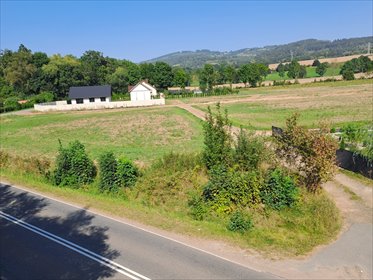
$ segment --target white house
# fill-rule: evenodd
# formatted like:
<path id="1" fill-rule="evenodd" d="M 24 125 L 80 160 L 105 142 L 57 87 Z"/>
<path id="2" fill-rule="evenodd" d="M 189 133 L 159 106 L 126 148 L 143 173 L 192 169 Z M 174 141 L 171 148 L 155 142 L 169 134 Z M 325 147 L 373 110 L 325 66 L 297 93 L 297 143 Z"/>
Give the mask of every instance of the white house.
<path id="1" fill-rule="evenodd" d="M 131 101 L 139 101 L 150 100 L 156 97 L 157 95 L 157 90 L 151 85 L 145 81 L 142 81 L 140 82 L 129 90 L 130 94 L 130 97 Z"/>
<path id="2" fill-rule="evenodd" d="M 102 86 L 86 86 L 74 87 L 70 87 L 69 93 L 69 97 L 71 100 L 71 104 L 88 104 L 106 102 L 110 102 L 111 100 L 112 90 L 110 85 L 106 85 Z"/>

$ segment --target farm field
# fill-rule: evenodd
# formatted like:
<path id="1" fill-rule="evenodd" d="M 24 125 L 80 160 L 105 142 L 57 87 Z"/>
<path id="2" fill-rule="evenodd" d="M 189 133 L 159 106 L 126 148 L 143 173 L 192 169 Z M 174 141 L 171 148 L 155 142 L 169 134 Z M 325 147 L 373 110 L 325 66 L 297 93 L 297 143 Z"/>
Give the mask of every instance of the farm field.
<path id="1" fill-rule="evenodd" d="M 85 144 L 87 152 L 96 160 L 103 151 L 112 151 L 118 156 L 125 156 L 141 165 L 147 165 L 164 154 L 172 151 L 187 152 L 193 152 L 199 150 L 202 145 L 202 127 L 198 119 L 186 112 L 178 108 L 149 108 L 145 109 L 129 109 L 118 111 L 83 111 L 79 112 L 20 115 L 1 116 L 1 149 L 17 155 L 42 155 L 52 159 L 56 155 L 59 147 L 58 138 L 65 145 L 74 140 L 78 140 Z"/>
<path id="2" fill-rule="evenodd" d="M 290 78 L 287 76 L 287 72 L 286 72 L 284 77 L 280 77 L 277 71 L 267 75 L 265 78 L 266 81 L 272 81 L 287 80 Z M 330 66 L 332 67 L 328 67 L 325 74 L 324 73 L 324 77 L 330 77 L 335 76 L 340 74 L 340 67 L 338 66 Z M 307 73 L 305 78 L 321 77 L 316 73 L 316 67 L 309 66 L 311 67 L 306 67 Z"/>
<path id="3" fill-rule="evenodd" d="M 301 87 L 265 90 L 264 88 L 254 90 L 249 97 L 244 95 L 251 90 L 246 90 L 239 94 L 239 98 L 233 96 L 215 97 L 207 103 L 203 103 L 201 98 L 196 102 L 190 104 L 196 108 L 206 111 L 208 106 L 220 101 L 223 108 L 228 110 L 230 118 L 235 126 L 242 126 L 246 128 L 252 127 L 261 130 L 270 130 L 272 125 L 279 126 L 284 126 L 286 118 L 295 112 L 301 113 L 300 124 L 311 128 L 317 126 L 320 121 L 328 122 L 334 127 L 338 127 L 348 123 L 355 122 L 370 123 L 372 115 L 372 81 L 368 80 L 363 83 L 346 83 L 337 87 L 331 87 L 327 84 L 316 87 Z"/>

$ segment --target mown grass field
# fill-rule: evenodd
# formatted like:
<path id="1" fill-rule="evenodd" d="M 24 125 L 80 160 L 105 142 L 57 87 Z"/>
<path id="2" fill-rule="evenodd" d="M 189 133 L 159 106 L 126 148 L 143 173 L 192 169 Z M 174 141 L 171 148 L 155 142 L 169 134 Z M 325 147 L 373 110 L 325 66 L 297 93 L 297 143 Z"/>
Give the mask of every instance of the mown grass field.
<path id="1" fill-rule="evenodd" d="M 311 128 L 317 127 L 320 122 L 327 122 L 333 127 L 339 127 L 345 124 L 355 122 L 367 123 L 371 122 L 372 114 L 372 80 L 366 80 L 353 83 L 339 82 L 344 84 L 337 87 L 330 87 L 329 83 L 320 84 L 316 87 L 292 87 L 272 89 L 261 88 L 253 90 L 243 90 L 238 97 L 231 96 L 223 97 L 214 97 L 214 102 L 221 102 L 223 108 L 228 110 L 229 115 L 232 121 L 234 126 L 242 126 L 246 128 L 252 127 L 261 130 L 270 130 L 272 125 L 281 127 L 285 125 L 285 119 L 295 112 L 301 113 L 300 124 Z M 214 106 L 211 101 L 203 103 L 202 98 L 191 104 L 197 108 L 206 111 L 208 106 Z"/>
<path id="2" fill-rule="evenodd" d="M 58 138 L 65 145 L 74 140 L 79 140 L 85 145 L 88 152 L 93 158 L 97 159 L 99 155 L 105 151 L 113 151 L 116 156 L 125 156 L 139 163 L 147 165 L 164 154 L 173 151 L 195 152 L 202 147 L 202 127 L 199 120 L 181 109 L 165 107 L 161 108 L 131 109 L 113 111 L 88 111 L 56 113 L 1 116 L 1 149 L 17 155 L 42 155 L 52 159 L 57 153 L 59 145 Z"/>

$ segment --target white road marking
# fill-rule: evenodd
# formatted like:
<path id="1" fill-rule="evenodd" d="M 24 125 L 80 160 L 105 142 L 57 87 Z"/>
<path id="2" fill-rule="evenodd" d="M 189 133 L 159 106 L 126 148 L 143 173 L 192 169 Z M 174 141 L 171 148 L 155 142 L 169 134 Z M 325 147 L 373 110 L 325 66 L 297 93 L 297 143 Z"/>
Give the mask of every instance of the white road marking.
<path id="1" fill-rule="evenodd" d="M 93 252 L 74 243 L 64 239 L 58 236 L 39 228 L 1 211 L 0 212 L 0 217 L 40 235 L 57 243 L 70 249 L 104 265 L 132 279 L 137 280 L 143 279 L 144 280 L 149 280 L 151 279 L 136 272 L 117 263 L 111 260 L 97 254 Z"/>

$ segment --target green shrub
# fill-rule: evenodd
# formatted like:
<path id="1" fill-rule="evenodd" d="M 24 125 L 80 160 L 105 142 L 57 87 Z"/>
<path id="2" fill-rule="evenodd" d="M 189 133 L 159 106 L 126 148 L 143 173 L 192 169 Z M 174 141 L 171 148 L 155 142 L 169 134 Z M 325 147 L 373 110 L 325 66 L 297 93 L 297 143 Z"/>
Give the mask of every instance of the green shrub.
<path id="1" fill-rule="evenodd" d="M 100 156 L 99 161 L 100 180 L 99 181 L 99 190 L 102 192 L 115 192 L 119 189 L 118 188 L 117 167 L 118 165 L 113 153 L 111 152 L 106 152 Z"/>
<path id="2" fill-rule="evenodd" d="M 265 205 L 276 210 L 280 210 L 286 207 L 291 207 L 297 202 L 299 195 L 298 189 L 295 184 L 293 178 L 284 174 L 280 169 L 275 169 L 271 171 L 264 187 L 261 191 L 261 198 Z"/>
<path id="3" fill-rule="evenodd" d="M 253 228 L 253 223 L 251 217 L 247 216 L 246 216 L 240 211 L 235 211 L 231 216 L 228 224 L 227 229 L 231 231 L 243 233 Z"/>
<path id="4" fill-rule="evenodd" d="M 21 104 L 18 103 L 19 98 L 15 97 L 9 97 L 5 99 L 3 103 L 4 111 L 5 112 L 19 110 L 22 108 Z"/>
<path id="5" fill-rule="evenodd" d="M 353 80 L 355 79 L 354 72 L 353 70 L 349 69 L 346 70 L 342 72 L 342 76 L 344 80 Z"/>
<path id="6" fill-rule="evenodd" d="M 188 202 L 188 205 L 190 209 L 190 215 L 196 220 L 203 220 L 208 211 L 207 207 L 203 199 L 200 194 L 192 194 L 191 197 Z"/>
<path id="7" fill-rule="evenodd" d="M 267 153 L 263 140 L 256 136 L 252 133 L 248 134 L 241 128 L 239 135 L 238 135 L 234 153 L 234 162 L 239 166 L 241 170 L 248 171 L 254 171 L 259 169 L 261 163 L 266 159 Z"/>
<path id="8" fill-rule="evenodd" d="M 213 167 L 209 172 L 209 176 L 210 180 L 204 188 L 203 193 L 204 198 L 208 201 L 212 209 L 219 214 L 227 214 L 237 207 L 254 207 L 260 203 L 260 189 L 262 184 L 261 175 L 253 171 L 248 172 L 232 169 L 228 170 L 222 165 Z"/>
<path id="9" fill-rule="evenodd" d="M 60 142 L 59 154 L 56 159 L 56 168 L 53 173 L 53 180 L 55 185 L 62 186 L 75 186 L 77 187 L 83 184 L 88 184 L 93 182 L 97 172 L 92 160 L 88 156 L 86 152 L 83 144 L 78 141 L 73 141 L 75 142 L 71 142 L 67 148 L 63 148 Z"/>
<path id="10" fill-rule="evenodd" d="M 243 207 L 256 207 L 261 201 L 260 194 L 260 190 L 262 186 L 262 182 L 260 174 L 254 171 L 248 172 L 241 172 L 233 170 L 229 174 L 229 187 L 228 189 L 230 197 L 230 201 L 235 205 Z"/>
<path id="11" fill-rule="evenodd" d="M 118 185 L 122 187 L 130 187 L 134 186 L 140 173 L 138 169 L 130 160 L 124 158 L 118 160 L 117 163 L 116 177 Z"/>
<path id="12" fill-rule="evenodd" d="M 228 166 L 232 161 L 232 147 L 231 149 L 232 138 L 230 132 L 231 123 L 228 119 L 227 114 L 227 110 L 223 115 L 220 109 L 220 105 L 221 104 L 217 103 L 216 108 L 216 116 L 213 115 L 210 107 L 208 107 L 208 112 L 206 116 L 206 121 L 203 126 L 204 132 L 204 145 L 203 158 L 207 169 L 211 169 L 216 165 L 224 164 Z"/>
<path id="13" fill-rule="evenodd" d="M 51 92 L 41 92 L 41 93 L 32 97 L 29 102 L 33 103 L 31 104 L 39 103 L 50 102 L 54 100 L 55 98 L 54 94 Z"/>

